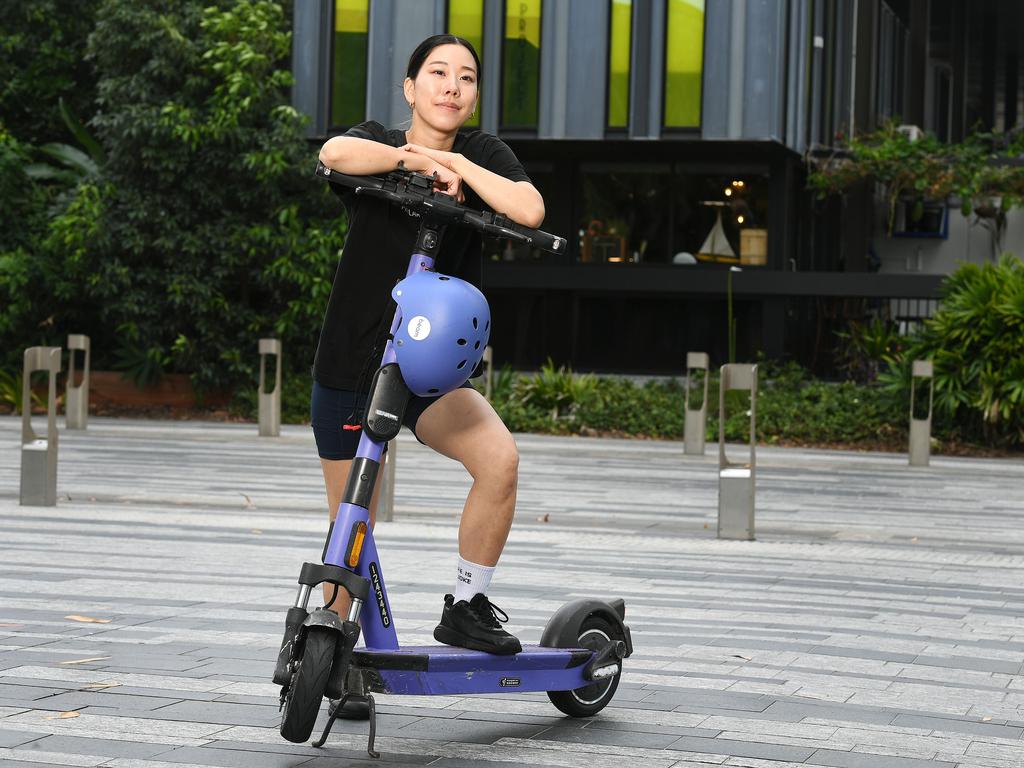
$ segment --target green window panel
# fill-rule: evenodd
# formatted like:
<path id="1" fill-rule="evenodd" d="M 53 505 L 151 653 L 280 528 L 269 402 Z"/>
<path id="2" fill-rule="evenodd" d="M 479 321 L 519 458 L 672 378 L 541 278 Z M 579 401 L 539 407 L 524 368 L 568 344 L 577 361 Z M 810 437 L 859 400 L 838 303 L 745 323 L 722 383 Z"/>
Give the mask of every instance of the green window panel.
<path id="1" fill-rule="evenodd" d="M 607 123 L 610 128 L 626 128 L 628 123 L 631 39 L 632 0 L 612 0 L 610 26 L 608 92 L 608 116 Z"/>
<path id="2" fill-rule="evenodd" d="M 700 127 L 701 117 L 703 44 L 705 0 L 668 0 L 667 13 L 668 18 L 665 63 L 665 128 L 679 128 Z"/>
<path id="3" fill-rule="evenodd" d="M 502 125 L 507 128 L 536 128 L 538 120 L 538 108 L 540 61 L 540 45 L 542 0 L 507 0 L 505 7 L 505 33 L 503 59 Z"/>
<path id="4" fill-rule="evenodd" d="M 483 42 L 483 27 L 484 15 L 483 0 L 449 0 L 448 9 L 448 22 L 447 27 L 449 33 L 466 39 L 473 45 L 482 62 L 484 57 Z M 466 126 L 479 126 L 483 94 L 481 94 L 476 111 L 476 115 L 467 121 Z M 480 87 L 479 72 L 476 84 Z"/>
<path id="5" fill-rule="evenodd" d="M 369 9 L 369 0 L 335 0 L 335 17 L 333 46 L 331 120 L 332 126 L 350 126 L 365 121 Z"/>

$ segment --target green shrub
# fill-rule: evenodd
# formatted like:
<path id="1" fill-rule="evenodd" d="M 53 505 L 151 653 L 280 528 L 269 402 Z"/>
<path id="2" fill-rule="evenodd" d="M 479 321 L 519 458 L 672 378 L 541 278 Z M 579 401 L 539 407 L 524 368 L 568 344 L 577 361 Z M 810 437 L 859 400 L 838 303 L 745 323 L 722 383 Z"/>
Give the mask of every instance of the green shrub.
<path id="1" fill-rule="evenodd" d="M 256 339 L 266 335 L 282 339 L 288 370 L 304 370 L 311 362 L 326 298 L 344 236 L 337 201 L 311 174 L 315 154 L 303 136 L 303 120 L 290 105 L 290 21 L 280 3 L 267 0 L 235 0 L 204 8 L 205 3 L 162 0 L 141 4 L 102 0 L 89 46 L 98 77 L 96 111 L 91 121 L 106 158 L 98 181 L 81 183 L 50 227 L 43 247 L 62 260 L 62 279 L 41 282 L 55 296 L 77 289 L 56 315 L 58 330 L 89 333 L 97 354 L 96 366 L 117 365 L 135 378 L 154 380 L 165 370 L 189 371 L 198 389 L 230 389 L 252 383 L 257 369 Z"/>
<path id="2" fill-rule="evenodd" d="M 1007 445 L 1024 445 L 1024 262 L 1008 253 L 998 263 L 983 265 L 964 264 L 945 281 L 941 307 L 917 333 L 907 339 L 905 350 L 880 378 L 906 410 L 910 397 L 912 361 L 919 359 L 932 360 L 934 368 L 934 399 L 936 416 L 942 429 L 957 431 L 970 438 Z"/>

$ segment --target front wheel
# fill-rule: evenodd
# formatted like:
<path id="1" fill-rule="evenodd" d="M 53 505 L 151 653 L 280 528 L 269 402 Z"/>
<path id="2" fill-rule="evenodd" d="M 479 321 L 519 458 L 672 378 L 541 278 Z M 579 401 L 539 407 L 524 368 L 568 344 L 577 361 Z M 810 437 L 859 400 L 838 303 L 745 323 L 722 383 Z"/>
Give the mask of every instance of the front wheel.
<path id="1" fill-rule="evenodd" d="M 547 695 L 556 708 L 565 714 L 574 717 L 591 717 L 603 709 L 611 700 L 617 689 L 620 673 L 583 687 L 567 691 L 548 691 Z M 623 639 L 617 629 L 606 619 L 596 614 L 585 619 L 580 627 L 578 642 L 579 647 L 595 651 L 604 647 L 610 642 Z"/>
<path id="2" fill-rule="evenodd" d="M 285 739 L 295 743 L 303 743 L 308 740 L 313 730 L 330 675 L 337 640 L 335 632 L 321 627 L 312 627 L 308 631 L 298 669 L 294 674 L 285 700 L 280 732 Z"/>

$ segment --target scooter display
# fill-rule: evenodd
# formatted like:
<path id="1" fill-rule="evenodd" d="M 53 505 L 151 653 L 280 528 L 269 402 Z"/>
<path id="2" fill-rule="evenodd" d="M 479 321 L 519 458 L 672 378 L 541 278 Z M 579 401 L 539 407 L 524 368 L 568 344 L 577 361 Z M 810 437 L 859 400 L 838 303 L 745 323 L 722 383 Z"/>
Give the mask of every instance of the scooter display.
<path id="1" fill-rule="evenodd" d="M 399 642 L 368 511 L 386 443 L 399 432 L 415 371 L 401 369 L 398 345 L 412 343 L 402 334 L 423 335 L 423 317 L 403 317 L 401 297 L 427 276 L 440 280 L 457 280 L 432 271 L 447 226 L 469 227 L 482 233 L 562 254 L 567 242 L 561 237 L 515 224 L 504 215 L 470 209 L 451 196 L 435 191 L 433 177 L 398 170 L 385 176 L 352 177 L 317 164 L 316 177 L 351 189 L 357 195 L 381 198 L 419 217 L 419 231 L 406 276 L 391 292 L 398 303 L 380 364 L 369 390 L 358 448 L 335 522 L 331 525 L 320 563 L 306 562 L 301 566 L 296 604 L 287 611 L 285 631 L 272 680 L 281 687 L 281 735 L 298 744 L 310 738 L 324 698 L 340 700 L 315 747 L 324 745 L 336 717 L 346 701 L 363 699 L 369 706 L 368 752 L 373 758 L 376 727 L 375 693 L 413 695 L 454 695 L 545 691 L 557 709 L 572 717 L 593 717 L 611 701 L 619 682 L 623 660 L 633 652 L 623 600 L 580 599 L 564 605 L 550 618 L 537 645 L 526 645 L 515 655 L 499 655 L 443 645 L 402 646 Z M 484 352 L 490 320 L 482 320 L 476 340 L 459 338 L 467 355 L 451 390 L 466 381 Z M 346 591 L 351 600 L 347 616 L 340 616 L 327 606 L 309 609 L 312 591 L 324 583 Z"/>

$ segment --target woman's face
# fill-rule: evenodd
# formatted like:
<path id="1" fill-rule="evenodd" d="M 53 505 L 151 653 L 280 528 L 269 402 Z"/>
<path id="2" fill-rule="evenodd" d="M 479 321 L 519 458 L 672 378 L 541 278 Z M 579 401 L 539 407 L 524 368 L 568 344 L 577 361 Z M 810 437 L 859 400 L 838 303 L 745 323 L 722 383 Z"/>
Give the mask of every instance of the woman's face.
<path id="1" fill-rule="evenodd" d="M 413 104 L 414 113 L 431 127 L 446 132 L 454 132 L 465 123 L 475 109 L 478 95 L 477 70 L 473 56 L 466 47 L 456 44 L 445 44 L 435 48 L 427 55 L 414 81 L 407 78 L 404 85 L 406 100 Z"/>

